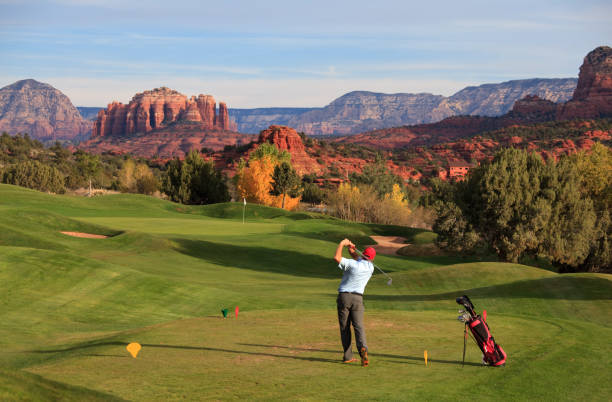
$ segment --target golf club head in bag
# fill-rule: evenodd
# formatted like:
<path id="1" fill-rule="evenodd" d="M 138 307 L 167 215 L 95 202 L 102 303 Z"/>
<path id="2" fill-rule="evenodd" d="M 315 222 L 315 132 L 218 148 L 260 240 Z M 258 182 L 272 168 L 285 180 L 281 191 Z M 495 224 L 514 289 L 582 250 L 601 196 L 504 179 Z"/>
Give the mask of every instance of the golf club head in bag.
<path id="1" fill-rule="evenodd" d="M 456 302 L 464 307 L 466 311 L 470 314 L 472 318 L 476 318 L 477 315 L 474 309 L 474 306 L 471 301 L 467 295 L 466 295 L 461 296 L 456 298 Z"/>

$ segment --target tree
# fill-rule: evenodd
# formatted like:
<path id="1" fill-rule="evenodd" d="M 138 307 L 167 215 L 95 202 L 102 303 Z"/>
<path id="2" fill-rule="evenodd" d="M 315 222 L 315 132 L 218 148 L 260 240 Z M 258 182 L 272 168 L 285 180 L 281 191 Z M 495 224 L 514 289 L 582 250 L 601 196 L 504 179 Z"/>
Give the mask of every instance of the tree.
<path id="1" fill-rule="evenodd" d="M 375 161 L 364 166 L 361 174 L 353 173 L 350 176 L 350 181 L 357 185 L 368 185 L 373 187 L 379 197 L 383 197 L 386 194 L 392 192 L 394 184 L 403 185 L 402 179 L 398 176 L 391 173 L 386 164 L 386 161 L 381 154 L 376 154 Z"/>
<path id="2" fill-rule="evenodd" d="M 285 151 L 280 151 L 274 145 L 267 143 L 263 143 L 251 153 L 248 163 L 243 160 L 240 161 L 237 173 L 234 178 L 238 192 L 248 201 L 270 206 L 279 207 L 283 206 L 283 195 L 276 196 L 270 193 L 272 189 L 272 178 L 275 167 L 283 162 L 290 162 L 291 155 Z M 290 197 L 285 197 L 284 208 L 290 210 L 296 208 L 301 198 L 288 196 Z"/>
<path id="3" fill-rule="evenodd" d="M 16 185 L 33 189 L 44 192 L 61 193 L 65 193 L 64 178 L 56 168 L 45 165 L 35 160 L 20 162 L 10 168 L 3 174 L 2 181 L 4 183 Z"/>
<path id="4" fill-rule="evenodd" d="M 537 154 L 511 148 L 500 151 L 492 161 L 472 170 L 464 182 L 437 186 L 438 200 L 434 204 L 438 215 L 434 227 L 440 241 L 450 248 L 468 250 L 482 243 L 492 249 L 504 260 L 515 262 L 525 256 L 546 255 L 555 265 L 576 267 L 583 263 L 588 254 L 589 246 L 593 242 L 595 230 L 595 216 L 591 200 L 580 193 L 580 183 L 577 171 L 567 158 L 556 164 L 553 160 L 545 164 Z"/>
<path id="5" fill-rule="evenodd" d="M 277 196 L 282 196 L 281 208 L 284 209 L 285 205 L 285 200 L 286 194 L 296 199 L 300 194 L 300 180 L 297 174 L 290 164 L 290 163 L 284 161 L 280 165 L 276 165 L 272 177 L 270 194 Z"/>
<path id="6" fill-rule="evenodd" d="M 129 158 L 124 161 L 123 165 L 117 174 L 119 189 L 124 192 L 135 192 L 150 195 L 157 191 L 158 185 L 157 180 L 148 166 L 144 163 L 136 163 L 133 159 Z"/>
<path id="7" fill-rule="evenodd" d="M 612 271 L 612 224 L 610 216 L 612 209 L 612 150 L 600 143 L 595 143 L 588 152 L 582 151 L 569 157 L 575 163 L 578 174 L 581 180 L 581 191 L 592 199 L 596 216 L 594 241 L 593 241 L 588 255 L 580 269 L 591 271 Z"/>
<path id="8" fill-rule="evenodd" d="M 167 168 L 162 185 L 162 189 L 173 201 L 188 204 L 208 204 L 222 202 L 226 202 L 230 199 L 224 176 L 218 171 L 214 167 L 211 161 L 204 161 L 197 151 L 193 150 L 189 152 L 184 161 L 181 161 L 177 158 L 172 160 L 167 164 Z"/>
<path id="9" fill-rule="evenodd" d="M 93 195 L 92 194 L 92 180 L 93 176 L 99 172 L 100 168 L 100 161 L 98 155 L 92 155 L 82 151 L 77 151 L 77 165 L 81 173 L 89 182 L 89 196 Z"/>
<path id="10" fill-rule="evenodd" d="M 555 195 L 550 197 L 551 215 L 547 220 L 546 229 L 539 252 L 548 254 L 554 264 L 560 266 L 578 267 L 585 261 L 593 243 L 596 232 L 596 216 L 592 201 L 585 193 L 581 193 L 580 189 L 581 183 L 576 166 L 569 158 L 562 158 L 556 166 L 554 173 L 550 177 L 549 191 Z"/>

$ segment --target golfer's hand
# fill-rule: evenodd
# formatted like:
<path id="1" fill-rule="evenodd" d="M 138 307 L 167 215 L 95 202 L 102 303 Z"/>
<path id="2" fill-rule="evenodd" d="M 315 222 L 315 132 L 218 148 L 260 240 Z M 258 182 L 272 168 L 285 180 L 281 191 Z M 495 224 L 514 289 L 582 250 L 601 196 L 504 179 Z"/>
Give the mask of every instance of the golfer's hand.
<path id="1" fill-rule="evenodd" d="M 347 246 L 352 249 L 356 248 L 355 247 L 355 246 L 350 240 L 345 238 L 341 243 L 343 246 Z"/>

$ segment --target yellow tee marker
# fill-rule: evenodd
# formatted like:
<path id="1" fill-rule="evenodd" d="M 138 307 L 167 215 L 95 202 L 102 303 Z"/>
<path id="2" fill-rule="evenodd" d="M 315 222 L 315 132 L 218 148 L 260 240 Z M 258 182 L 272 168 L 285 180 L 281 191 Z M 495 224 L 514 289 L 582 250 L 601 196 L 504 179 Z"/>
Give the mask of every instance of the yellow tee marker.
<path id="1" fill-rule="evenodd" d="M 126 348 L 133 358 L 136 358 L 138 354 L 141 349 L 141 345 L 138 343 L 133 342 L 133 343 L 128 344 Z"/>
<path id="2" fill-rule="evenodd" d="M 424 356 L 425 364 L 427 367 L 428 361 L 428 357 L 427 350 L 424 351 Z"/>

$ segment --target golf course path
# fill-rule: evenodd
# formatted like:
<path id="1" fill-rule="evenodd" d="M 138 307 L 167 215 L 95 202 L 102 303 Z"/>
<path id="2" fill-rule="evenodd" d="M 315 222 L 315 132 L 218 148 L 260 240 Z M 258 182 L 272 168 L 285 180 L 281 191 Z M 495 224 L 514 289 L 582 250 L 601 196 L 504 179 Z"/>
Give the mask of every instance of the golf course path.
<path id="1" fill-rule="evenodd" d="M 102 235 L 92 234 L 80 232 L 69 232 L 63 231 L 60 233 L 70 236 L 84 238 L 101 239 L 108 238 L 108 236 Z"/>
<path id="2" fill-rule="evenodd" d="M 378 252 L 376 253 L 391 255 L 395 255 L 399 249 L 406 246 L 405 239 L 404 237 L 392 236 L 369 236 L 378 243 L 375 245 L 370 245 Z"/>

